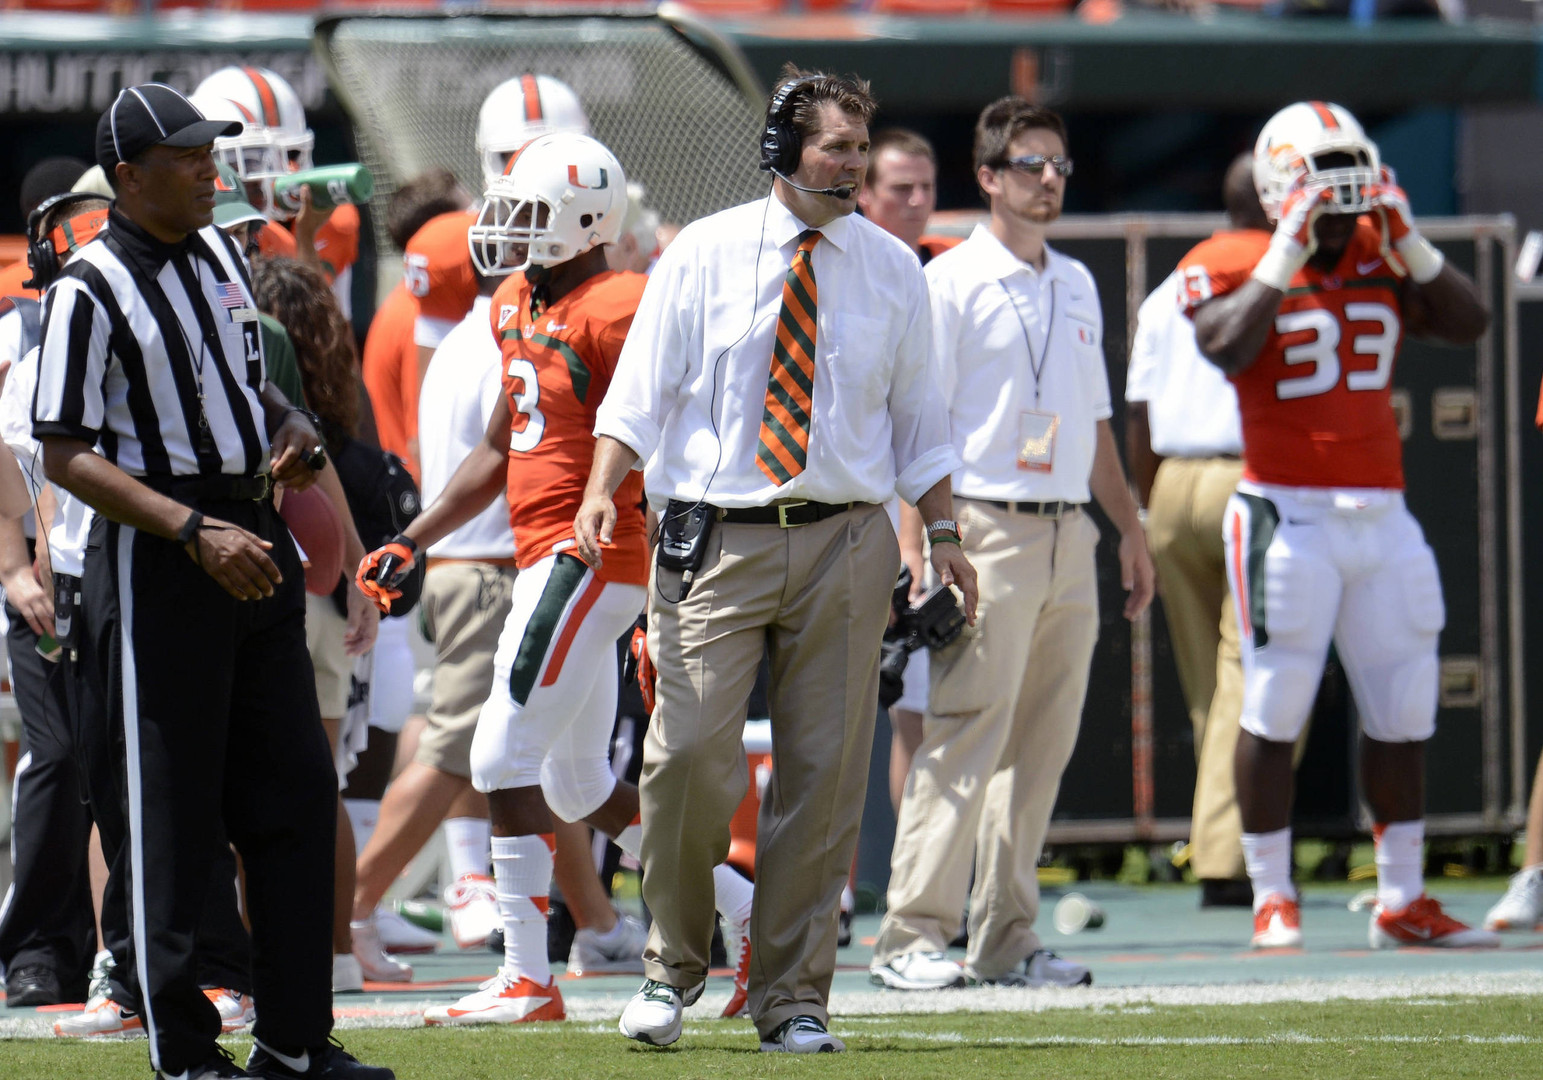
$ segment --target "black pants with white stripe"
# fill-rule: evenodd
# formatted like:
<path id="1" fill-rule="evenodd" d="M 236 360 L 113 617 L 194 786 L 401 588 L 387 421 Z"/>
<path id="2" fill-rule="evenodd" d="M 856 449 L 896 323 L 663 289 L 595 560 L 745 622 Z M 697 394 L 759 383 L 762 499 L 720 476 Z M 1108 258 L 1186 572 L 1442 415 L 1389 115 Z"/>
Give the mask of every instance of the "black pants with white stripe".
<path id="1" fill-rule="evenodd" d="M 14 785 L 12 852 L 15 878 L 0 908 L 0 962 L 9 973 L 34 964 L 50 969 L 59 981 L 64 1001 L 83 1000 L 94 953 L 96 933 L 91 900 L 87 853 L 91 823 L 68 714 L 63 670 L 37 653 L 38 638 L 22 616 L 8 604 L 5 609 L 9 624 L 6 636 L 14 694 L 21 718 L 23 752 Z"/>
<path id="2" fill-rule="evenodd" d="M 285 579 L 271 599 L 243 602 L 232 599 L 174 543 L 111 522 L 99 523 L 102 544 L 88 547 L 85 580 L 88 607 L 99 606 L 107 589 L 117 602 L 116 655 L 108 657 L 109 740 L 121 746 L 122 781 L 128 810 L 124 882 L 130 916 L 130 977 L 151 1042 L 151 1064 L 172 1073 L 204 1061 L 220 1028 L 216 1011 L 200 990 L 195 955 L 201 918 L 210 899 L 210 868 L 229 836 L 245 865 L 247 910 L 252 926 L 252 988 L 260 1007 L 254 1035 L 272 1048 L 295 1052 L 324 1044 L 331 1029 L 331 963 L 332 876 L 337 784 L 320 719 L 305 637 L 303 575 L 293 544 L 269 503 L 208 502 L 199 506 L 206 514 L 233 522 L 274 543 L 270 553 Z"/>

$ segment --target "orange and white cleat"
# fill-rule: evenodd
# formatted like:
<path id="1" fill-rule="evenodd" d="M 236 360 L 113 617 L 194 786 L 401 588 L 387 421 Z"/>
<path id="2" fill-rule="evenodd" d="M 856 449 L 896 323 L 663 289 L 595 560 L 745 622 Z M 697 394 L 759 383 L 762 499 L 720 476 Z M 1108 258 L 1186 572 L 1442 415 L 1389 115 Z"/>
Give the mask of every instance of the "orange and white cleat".
<path id="1" fill-rule="evenodd" d="M 732 995 L 721 1014 L 724 1019 L 740 1016 L 746 1010 L 751 947 L 748 920 L 741 922 L 731 922 L 725 918 L 723 938 L 728 959 L 734 964 L 734 986 Z"/>
<path id="2" fill-rule="evenodd" d="M 1499 936 L 1491 931 L 1473 928 L 1447 915 L 1437 901 L 1423 894 L 1401 911 L 1393 912 L 1378 906 L 1370 922 L 1369 942 L 1372 949 L 1387 949 L 1409 946 L 1460 948 L 1491 948 L 1500 945 Z"/>
<path id="3" fill-rule="evenodd" d="M 553 980 L 542 986 L 527 978 L 502 970 L 477 991 L 448 1006 L 435 1006 L 425 1011 L 424 1019 L 427 1026 L 509 1023 L 564 1020 L 566 1015 L 562 995 Z"/>
<path id="4" fill-rule="evenodd" d="M 1254 932 L 1251 939 L 1251 947 L 1257 949 L 1294 948 L 1302 946 L 1303 937 L 1300 927 L 1300 914 L 1297 900 L 1274 892 L 1254 914 Z"/>
<path id="5" fill-rule="evenodd" d="M 203 993 L 215 1006 L 220 1016 L 223 1033 L 232 1033 L 243 1029 L 255 1020 L 255 1007 L 253 997 L 228 988 L 205 988 Z"/>
<path id="6" fill-rule="evenodd" d="M 444 900 L 448 909 L 450 929 L 456 945 L 463 950 L 484 948 L 490 933 L 503 928 L 503 922 L 498 905 L 494 881 L 487 875 L 465 874 L 444 890 Z"/>
<path id="7" fill-rule="evenodd" d="M 57 1037 L 121 1036 L 144 1034 L 143 1022 L 137 1014 L 124 1008 L 109 997 L 92 998 L 82 1013 L 67 1016 L 55 1021 L 54 1032 Z"/>

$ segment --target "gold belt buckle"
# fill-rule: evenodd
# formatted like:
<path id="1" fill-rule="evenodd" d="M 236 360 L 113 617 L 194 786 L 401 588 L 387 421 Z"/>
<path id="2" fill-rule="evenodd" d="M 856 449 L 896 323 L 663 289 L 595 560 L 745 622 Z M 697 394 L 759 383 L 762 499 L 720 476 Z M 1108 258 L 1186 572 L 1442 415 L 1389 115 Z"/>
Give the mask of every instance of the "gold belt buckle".
<path id="1" fill-rule="evenodd" d="M 787 518 L 787 510 L 807 505 L 807 500 L 802 500 L 778 504 L 778 519 L 779 527 L 784 529 L 803 526 L 808 522 L 789 522 Z"/>
<path id="2" fill-rule="evenodd" d="M 273 490 L 273 483 L 271 473 L 259 473 L 257 479 L 261 480 L 261 493 L 255 497 L 254 501 L 261 501 L 266 498 Z"/>

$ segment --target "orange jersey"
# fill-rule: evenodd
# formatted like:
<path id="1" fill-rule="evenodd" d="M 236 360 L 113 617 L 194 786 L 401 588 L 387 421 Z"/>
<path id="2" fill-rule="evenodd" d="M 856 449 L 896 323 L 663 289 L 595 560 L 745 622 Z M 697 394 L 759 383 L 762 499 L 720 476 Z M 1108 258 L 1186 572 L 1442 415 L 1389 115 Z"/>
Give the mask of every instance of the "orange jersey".
<path id="1" fill-rule="evenodd" d="M 357 206 L 341 205 L 334 208 L 325 222 L 316 230 L 314 246 L 329 284 L 358 260 L 360 219 Z M 283 223 L 269 220 L 258 232 L 257 240 L 259 252 L 266 257 L 296 257 L 297 248 L 293 234 Z"/>
<path id="2" fill-rule="evenodd" d="M 9 265 L 0 270 L 0 297 L 10 296 L 41 300 L 41 292 L 21 287 L 23 282 L 31 279 L 33 273 L 24 257 L 20 262 Z"/>
<path id="3" fill-rule="evenodd" d="M 412 333 L 418 312 L 417 302 L 400 282 L 376 310 L 365 340 L 362 359 L 363 378 L 370 397 L 381 447 L 401 457 L 416 480 L 420 476 L 415 452 L 418 423 L 418 403 L 420 382 L 417 371 L 418 359 Z"/>
<path id="4" fill-rule="evenodd" d="M 961 243 L 964 238 L 942 235 L 927 234 L 922 236 L 918 242 L 918 254 L 924 266 L 937 256 Z"/>
<path id="5" fill-rule="evenodd" d="M 574 522 L 594 458 L 596 412 L 605 395 L 647 279 L 642 274 L 605 271 L 591 278 L 531 320 L 529 287 L 522 274 L 504 283 L 493 296 L 490 322 L 502 349 L 504 390 L 513 413 L 507 491 L 519 567 L 524 569 L 556 551 L 574 549 Z M 649 554 L 642 506 L 642 472 L 630 470 L 614 496 L 617 514 L 613 540 L 596 575 L 606 582 L 647 584 Z"/>
<path id="6" fill-rule="evenodd" d="M 1403 489 L 1402 449 L 1391 401 L 1391 377 L 1403 334 L 1399 278 L 1383 257 L 1380 232 L 1363 218 L 1337 265 L 1328 273 L 1307 265 L 1295 275 L 1256 362 L 1231 378 L 1237 390 L 1242 423 L 1245 479 L 1287 486 Z M 1180 263 L 1186 305 L 1191 313 L 1210 298 L 1225 295 L 1245 283 L 1270 243 L 1270 233 L 1255 230 L 1219 233 L 1194 248 Z"/>
<path id="7" fill-rule="evenodd" d="M 466 235 L 477 216 L 475 211 L 458 211 L 437 216 L 424 224 L 408 243 L 404 257 L 406 286 L 418 303 L 420 318 L 438 323 L 442 328 L 438 337 L 461 321 L 470 310 L 477 294 L 477 284 Z"/>

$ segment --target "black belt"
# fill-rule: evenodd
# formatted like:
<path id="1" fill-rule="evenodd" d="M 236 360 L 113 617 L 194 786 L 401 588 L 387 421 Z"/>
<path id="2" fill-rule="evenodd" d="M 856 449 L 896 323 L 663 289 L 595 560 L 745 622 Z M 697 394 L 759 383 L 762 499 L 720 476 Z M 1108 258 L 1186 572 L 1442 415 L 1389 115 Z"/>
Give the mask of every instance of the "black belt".
<path id="1" fill-rule="evenodd" d="M 244 476 L 225 474 L 202 476 L 172 476 L 156 474 L 139 477 L 140 481 L 157 492 L 178 500 L 249 501 L 261 501 L 269 496 L 273 487 L 270 475 Z"/>
<path id="2" fill-rule="evenodd" d="M 768 524 L 787 528 L 806 525 L 829 518 L 852 509 L 857 503 L 828 504 L 806 501 L 791 501 L 768 506 L 745 508 L 716 508 L 717 520 L 729 523 Z"/>
<path id="3" fill-rule="evenodd" d="M 1008 501 L 976 498 L 961 496 L 975 502 L 979 502 L 1003 510 L 1048 519 L 1057 519 L 1082 509 L 1086 504 L 1077 502 L 1061 501 L 1036 502 L 1026 501 Z"/>

